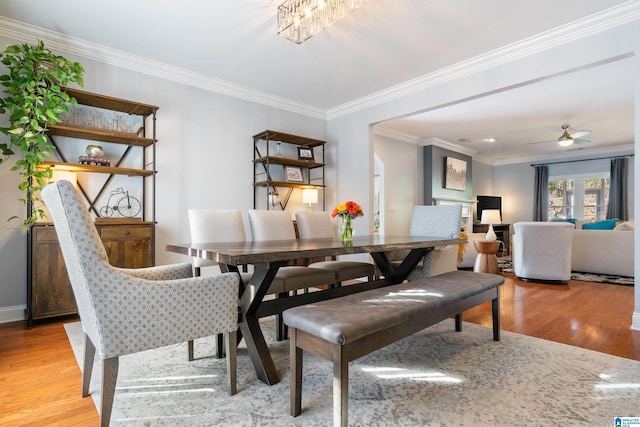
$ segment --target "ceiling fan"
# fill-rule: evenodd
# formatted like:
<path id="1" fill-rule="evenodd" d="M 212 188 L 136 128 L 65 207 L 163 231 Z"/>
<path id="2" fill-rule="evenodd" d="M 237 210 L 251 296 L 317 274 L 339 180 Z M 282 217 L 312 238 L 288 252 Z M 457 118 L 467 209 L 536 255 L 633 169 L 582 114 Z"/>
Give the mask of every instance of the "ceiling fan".
<path id="1" fill-rule="evenodd" d="M 563 134 L 556 140 L 535 142 L 526 144 L 528 145 L 541 144 L 546 143 L 550 143 L 554 142 L 558 144 L 563 147 L 569 146 L 573 144 L 582 145 L 590 143 L 590 140 L 582 139 L 581 138 L 592 133 L 588 130 L 582 130 L 571 133 L 569 133 L 570 125 L 562 125 Z"/>

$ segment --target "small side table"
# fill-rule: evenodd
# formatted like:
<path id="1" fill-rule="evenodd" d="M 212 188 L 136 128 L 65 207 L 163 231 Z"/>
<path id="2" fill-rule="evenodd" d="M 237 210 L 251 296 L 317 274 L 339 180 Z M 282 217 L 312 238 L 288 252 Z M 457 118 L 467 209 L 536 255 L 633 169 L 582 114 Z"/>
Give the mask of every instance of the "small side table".
<path id="1" fill-rule="evenodd" d="M 510 255 L 510 224 L 494 224 L 493 229 L 497 236 L 497 240 L 504 242 L 504 248 L 503 246 L 502 256 L 506 256 Z M 473 233 L 482 233 L 486 234 L 488 230 L 489 224 L 473 224 Z"/>
<path id="2" fill-rule="evenodd" d="M 499 268 L 498 261 L 496 254 L 500 246 L 501 242 L 499 241 L 492 241 L 476 240 L 473 242 L 478 254 L 474 263 L 473 272 L 480 272 L 496 274 L 502 274 Z"/>

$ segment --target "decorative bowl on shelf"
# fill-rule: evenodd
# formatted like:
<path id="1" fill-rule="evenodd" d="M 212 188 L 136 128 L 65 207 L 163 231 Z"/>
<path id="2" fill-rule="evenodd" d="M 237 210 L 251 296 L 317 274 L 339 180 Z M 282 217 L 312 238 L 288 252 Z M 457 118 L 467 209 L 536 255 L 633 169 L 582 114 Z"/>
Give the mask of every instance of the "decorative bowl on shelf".
<path id="1" fill-rule="evenodd" d="M 86 152 L 88 156 L 97 157 L 101 157 L 105 154 L 104 153 L 103 147 L 95 145 L 88 145 L 86 148 Z"/>

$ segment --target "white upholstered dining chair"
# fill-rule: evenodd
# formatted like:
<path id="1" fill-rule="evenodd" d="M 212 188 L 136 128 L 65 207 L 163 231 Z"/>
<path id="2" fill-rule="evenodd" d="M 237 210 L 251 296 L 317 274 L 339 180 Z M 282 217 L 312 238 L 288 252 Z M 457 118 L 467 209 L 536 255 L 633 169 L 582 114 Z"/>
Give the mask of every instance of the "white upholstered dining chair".
<path id="1" fill-rule="evenodd" d="M 302 239 L 331 239 L 336 237 L 336 233 L 332 223 L 330 213 L 323 211 L 300 211 L 295 214 L 299 237 Z M 310 263 L 308 267 L 324 269 L 334 272 L 336 285 L 340 285 L 343 281 L 365 277 L 372 281 L 376 267 L 371 263 L 357 261 L 337 260 L 327 260 Z"/>
<path id="2" fill-rule="evenodd" d="M 120 356 L 222 333 L 226 336 L 228 381 L 229 393 L 236 394 L 236 338 L 239 277 L 236 273 L 230 273 L 209 277 L 192 277 L 192 266 L 188 263 L 138 269 L 122 269 L 110 265 L 105 250 L 88 210 L 70 182 L 62 180 L 49 185 L 42 190 L 42 197 L 50 212 L 58 237 L 79 312 L 85 339 L 82 387 L 82 397 L 88 396 L 94 356 L 102 363 L 102 378 L 100 394 L 100 426 L 108 426 L 113 405 Z"/>
<path id="3" fill-rule="evenodd" d="M 295 291 L 321 285 L 332 285 L 335 281 L 335 275 L 333 271 L 302 266 L 287 266 L 279 268 L 267 293 L 274 293 L 279 297 L 285 297 Z M 248 215 L 253 241 L 280 240 L 296 240 L 296 235 L 292 219 L 289 212 L 283 211 L 249 210 Z M 282 321 L 281 315 L 278 315 L 277 339 L 280 340 L 287 336 L 286 327 Z"/>
<path id="4" fill-rule="evenodd" d="M 246 241 L 246 236 L 242 214 L 239 210 L 227 209 L 189 209 L 188 214 L 191 242 L 198 243 L 241 242 Z M 217 262 L 193 256 L 194 276 L 201 276 L 201 267 L 214 266 L 218 265 Z M 218 357 L 223 357 L 224 353 L 223 348 L 223 337 L 220 333 L 217 338 L 217 345 L 216 349 Z M 194 344 L 191 339 L 187 344 L 187 357 L 190 362 L 194 359 Z M 244 284 L 248 283 L 252 274 L 245 272 L 240 272 L 240 276 Z"/>
<path id="5" fill-rule="evenodd" d="M 189 209 L 188 214 L 191 242 L 196 243 L 244 242 L 246 237 L 242 215 L 239 210 L 227 209 Z M 214 266 L 218 264 L 217 262 L 201 258 L 193 257 L 194 272 L 195 276 L 200 276 L 201 272 L 201 267 Z M 249 280 L 251 275 L 245 272 L 242 277 L 245 282 Z"/>

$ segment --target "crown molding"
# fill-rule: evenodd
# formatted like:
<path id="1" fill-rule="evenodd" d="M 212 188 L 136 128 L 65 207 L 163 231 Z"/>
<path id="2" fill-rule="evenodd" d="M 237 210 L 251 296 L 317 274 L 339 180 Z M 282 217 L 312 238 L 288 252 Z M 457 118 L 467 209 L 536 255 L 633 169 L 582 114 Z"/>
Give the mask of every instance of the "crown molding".
<path id="1" fill-rule="evenodd" d="M 411 134 L 392 129 L 388 129 L 381 125 L 374 125 L 373 128 L 373 134 L 386 137 L 396 140 L 417 145 L 422 145 L 423 139 Z"/>
<path id="2" fill-rule="evenodd" d="M 503 64 L 552 48 L 602 32 L 640 19 L 640 0 L 631 0 L 608 9 L 534 36 L 438 70 L 369 95 L 327 110 L 327 119 L 331 120 L 406 96 Z"/>
<path id="3" fill-rule="evenodd" d="M 427 146 L 431 145 L 435 146 L 462 154 L 472 157 L 478 153 L 478 151 L 465 147 L 459 145 L 443 139 L 434 137 L 424 139 L 422 145 Z"/>
<path id="4" fill-rule="evenodd" d="M 387 128 L 380 125 L 373 126 L 373 134 L 386 137 L 399 141 L 409 143 L 423 147 L 432 145 L 435 146 L 470 156 L 477 155 L 478 151 L 465 147 L 459 145 L 437 137 L 421 138 L 414 135 Z"/>
<path id="5" fill-rule="evenodd" d="M 598 149 L 584 150 L 586 149 L 572 149 L 562 153 L 551 154 L 547 155 L 530 156 L 526 156 L 511 158 L 504 160 L 499 160 L 491 159 L 480 156 L 473 159 L 493 166 L 500 166 L 523 163 L 539 163 L 550 162 L 578 157 L 584 157 L 586 161 L 590 158 L 601 156 L 611 156 L 622 155 L 635 152 L 635 148 L 634 143 L 629 143 L 612 146 L 603 147 Z"/>
<path id="6" fill-rule="evenodd" d="M 160 78 L 217 93 L 319 119 L 326 120 L 326 111 L 327 110 L 268 93 L 256 90 L 157 61 L 153 60 L 59 33 L 0 16 L 0 35 L 22 42 L 35 43 L 41 39 L 52 51 L 70 54 L 125 69 Z"/>
<path id="7" fill-rule="evenodd" d="M 164 63 L 128 53 L 0 16 L 0 35 L 22 42 L 34 43 L 39 39 L 44 41 L 51 50 L 63 52 L 152 76 L 253 102 L 323 120 L 330 120 L 406 96 L 490 68 L 586 37 L 640 19 L 640 0 L 631 0 L 619 5 L 537 35 L 441 69 L 327 110 L 268 93 L 252 89 Z"/>

